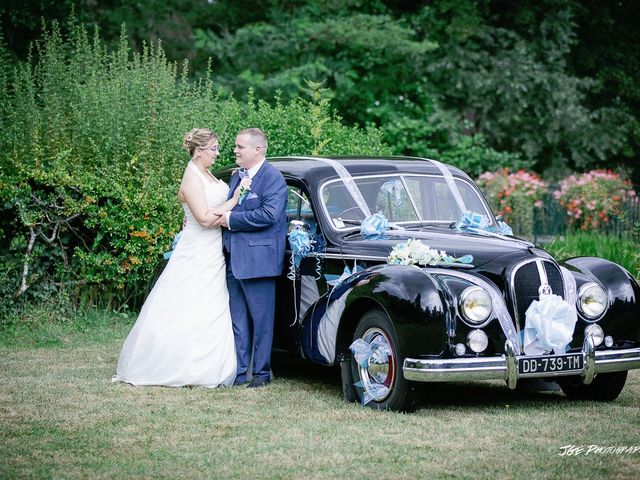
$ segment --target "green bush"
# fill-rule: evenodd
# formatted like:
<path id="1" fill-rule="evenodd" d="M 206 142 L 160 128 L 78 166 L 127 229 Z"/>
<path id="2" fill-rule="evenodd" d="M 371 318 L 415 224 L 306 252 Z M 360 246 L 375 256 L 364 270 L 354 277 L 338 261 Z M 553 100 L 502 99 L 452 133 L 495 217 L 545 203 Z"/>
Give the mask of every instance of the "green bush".
<path id="1" fill-rule="evenodd" d="M 62 289 L 75 301 L 98 302 L 113 307 L 143 297 L 157 267 L 181 224 L 182 212 L 175 194 L 188 159 L 181 147 L 183 134 L 194 127 L 206 127 L 218 132 L 222 149 L 219 166 L 232 163 L 235 132 L 250 125 L 262 128 L 270 136 L 270 155 L 312 154 L 389 154 L 378 130 L 346 128 L 331 110 L 320 86 L 310 85 L 311 98 L 283 102 L 277 98 L 272 102 L 223 98 L 210 78 L 193 83 L 187 80 L 187 66 L 167 62 L 160 44 L 147 46 L 139 53 L 131 53 L 123 30 L 119 48 L 108 53 L 96 33 L 93 37 L 71 20 L 64 32 L 56 23 L 45 29 L 29 62 L 10 67 L 4 49 L 0 46 L 0 239 L 0 273 L 6 278 L 0 290 L 1 301 L 5 308 L 16 302 L 15 292 L 22 292 L 21 299 L 42 299 Z"/>
<path id="2" fill-rule="evenodd" d="M 489 201 L 495 213 L 503 216 L 504 220 L 512 227 L 515 235 L 533 238 L 534 222 L 534 209 L 542 207 L 544 195 L 547 189 L 546 184 L 536 174 L 520 170 L 511 174 L 506 167 L 494 172 L 485 172 L 478 178 L 477 182 Z"/>
<path id="3" fill-rule="evenodd" d="M 577 175 L 572 175 L 562 180 L 558 189 L 553 192 L 554 197 L 562 207 L 566 209 L 569 226 L 583 230 L 597 229 L 608 224 L 611 218 L 622 216 L 625 202 L 636 197 L 636 193 L 630 181 L 620 174 L 607 170 L 593 170 Z"/>

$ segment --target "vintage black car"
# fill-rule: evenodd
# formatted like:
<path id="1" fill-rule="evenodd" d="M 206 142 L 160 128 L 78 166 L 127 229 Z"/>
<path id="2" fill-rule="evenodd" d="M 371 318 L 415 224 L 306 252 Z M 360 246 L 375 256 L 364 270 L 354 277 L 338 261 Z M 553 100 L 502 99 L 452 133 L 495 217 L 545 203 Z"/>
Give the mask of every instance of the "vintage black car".
<path id="1" fill-rule="evenodd" d="M 607 260 L 592 257 L 574 258 L 561 263 L 529 242 L 513 237 L 493 214 L 480 190 L 462 170 L 431 160 L 400 157 L 381 158 L 289 157 L 269 159 L 285 176 L 289 189 L 287 214 L 293 236 L 286 255 L 297 253 L 278 282 L 274 349 L 293 352 L 316 364 L 341 365 L 344 398 L 378 409 L 406 410 L 413 407 L 415 382 L 445 382 L 502 379 L 513 390 L 521 379 L 541 378 L 558 383 L 568 398 L 614 400 L 622 392 L 629 369 L 640 368 L 640 289 L 635 279 L 623 268 Z M 553 340 L 554 319 L 543 311 L 536 321 L 548 323 L 539 336 L 526 324 L 530 305 L 554 294 L 567 317 L 574 315 L 567 346 L 551 348 L 543 344 Z M 389 263 L 390 252 L 412 240 L 447 256 L 426 265 Z M 369 224 L 372 217 L 378 217 L 377 232 L 363 231 L 362 222 Z M 482 220 L 478 225 L 459 222 L 469 212 Z M 228 181 L 231 169 L 217 173 Z M 307 239 L 306 248 L 296 242 Z"/>

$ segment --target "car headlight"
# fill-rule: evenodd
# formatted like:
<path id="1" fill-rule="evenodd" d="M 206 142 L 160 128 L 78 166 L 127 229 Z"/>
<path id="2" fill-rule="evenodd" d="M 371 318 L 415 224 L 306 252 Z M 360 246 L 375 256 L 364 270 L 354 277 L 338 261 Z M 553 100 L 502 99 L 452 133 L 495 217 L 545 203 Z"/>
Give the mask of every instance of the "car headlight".
<path id="1" fill-rule="evenodd" d="M 607 309 L 608 301 L 607 295 L 603 288 L 594 282 L 590 282 L 585 284 L 579 289 L 578 294 L 577 306 L 580 312 L 586 317 L 591 320 L 599 319 Z"/>
<path id="2" fill-rule="evenodd" d="M 487 291 L 480 287 L 476 286 L 471 286 L 464 290 L 460 298 L 459 308 L 462 315 L 465 319 L 474 324 L 479 324 L 488 319 L 492 311 L 492 302 L 490 296 Z"/>

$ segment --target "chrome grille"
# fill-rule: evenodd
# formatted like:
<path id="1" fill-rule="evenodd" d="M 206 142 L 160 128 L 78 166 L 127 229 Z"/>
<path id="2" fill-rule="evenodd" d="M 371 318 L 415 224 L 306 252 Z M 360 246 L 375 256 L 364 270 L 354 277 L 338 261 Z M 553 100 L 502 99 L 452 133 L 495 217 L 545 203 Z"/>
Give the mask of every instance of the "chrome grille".
<path id="1" fill-rule="evenodd" d="M 511 291 L 514 313 L 517 321 L 520 328 L 524 328 L 525 312 L 533 301 L 539 299 L 540 287 L 542 283 L 537 263 L 540 262 L 546 274 L 548 283 L 551 288 L 551 292 L 564 298 L 564 288 L 561 271 L 555 263 L 545 260 L 538 259 L 531 260 L 516 266 L 511 273 Z"/>

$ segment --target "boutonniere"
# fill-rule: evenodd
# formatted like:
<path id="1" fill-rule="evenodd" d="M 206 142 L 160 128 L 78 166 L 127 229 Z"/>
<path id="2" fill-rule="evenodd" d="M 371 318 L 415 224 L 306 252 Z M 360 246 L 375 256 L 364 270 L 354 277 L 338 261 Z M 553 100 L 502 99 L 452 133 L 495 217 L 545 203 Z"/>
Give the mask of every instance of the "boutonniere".
<path id="1" fill-rule="evenodd" d="M 247 196 L 251 190 L 251 179 L 247 170 L 239 170 L 240 184 L 240 194 L 238 202 L 241 205 L 244 200 Z"/>

